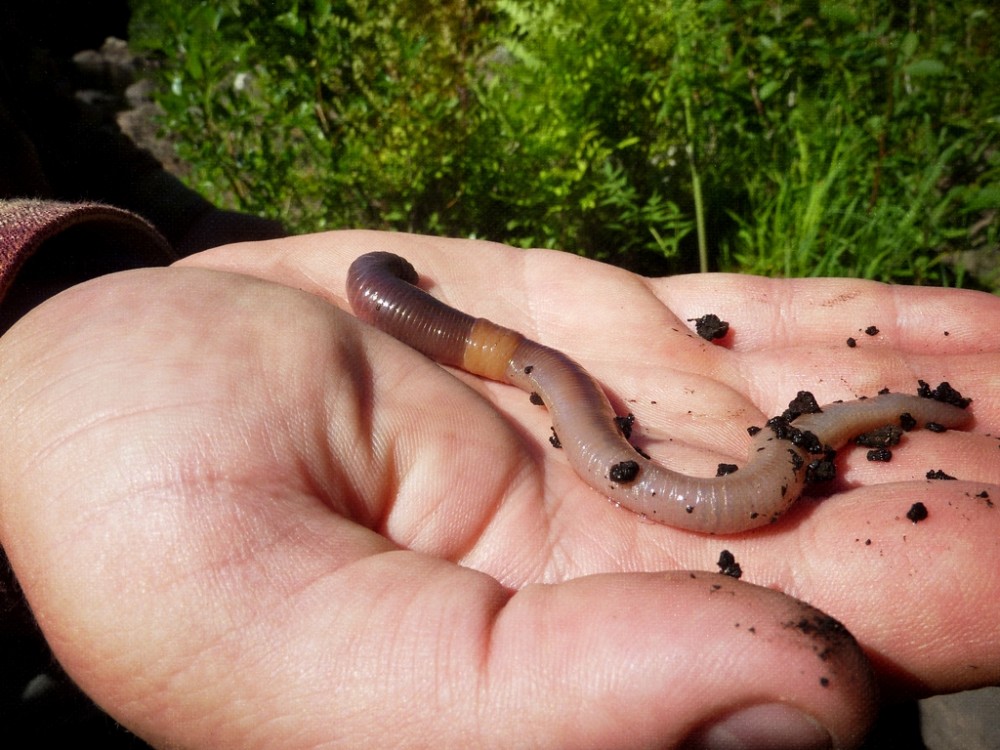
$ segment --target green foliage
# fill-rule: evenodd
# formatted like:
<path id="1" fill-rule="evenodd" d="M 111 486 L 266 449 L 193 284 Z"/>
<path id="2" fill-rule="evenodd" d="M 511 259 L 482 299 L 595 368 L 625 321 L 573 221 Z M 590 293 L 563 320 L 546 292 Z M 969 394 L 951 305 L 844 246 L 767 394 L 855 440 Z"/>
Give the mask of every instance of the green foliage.
<path id="1" fill-rule="evenodd" d="M 217 201 L 279 219 L 297 231 L 361 225 L 426 230 L 436 206 L 453 199 L 460 182 L 455 168 L 469 132 L 461 123 L 468 109 L 469 66 L 459 55 L 478 55 L 479 20 L 462 16 L 456 3 L 432 4 L 354 0 L 302 0 L 195 2 L 139 3 L 133 33 L 143 45 L 161 53 L 167 85 L 159 101 L 167 112 L 165 128 L 178 137 L 181 156 L 193 165 L 195 187 Z"/>
<path id="2" fill-rule="evenodd" d="M 655 273 L 711 266 L 782 275 L 843 275 L 937 283 L 952 279 L 942 258 L 977 241 L 996 242 L 1000 200 L 1000 62 L 992 49 L 1000 21 L 973 0 L 907 4 L 882 0 L 792 3 L 779 0 L 626 0 L 615 4 L 589 0 L 221 0 L 137 0 L 133 38 L 162 60 L 164 123 L 193 169 L 193 185 L 216 202 L 282 219 L 294 231 L 359 226 L 488 238 L 523 246 L 560 247 Z"/>
<path id="3" fill-rule="evenodd" d="M 993 195 L 1000 176 L 998 98 L 988 92 L 995 88 L 1000 66 L 989 48 L 997 30 L 997 20 L 971 3 L 944 3 L 929 13 L 920 7 L 874 2 L 835 4 L 819 3 L 817 14 L 797 13 L 781 17 L 775 29 L 759 22 L 756 36 L 741 32 L 733 51 L 760 84 L 752 95 L 757 115 L 743 139 L 759 157 L 743 180 L 745 202 L 730 211 L 739 228 L 721 243 L 729 261 L 752 272 L 786 275 L 843 275 L 918 282 L 945 283 L 950 271 L 941 261 L 949 251 L 967 246 L 970 225 L 999 205 L 971 207 L 969 196 Z"/>
<path id="4" fill-rule="evenodd" d="M 661 34 L 647 34 L 660 4 L 640 1 L 623 6 L 587 0 L 530 3 L 508 0 L 497 3 L 506 24 L 503 40 L 488 68 L 478 95 L 484 118 L 481 146 L 502 159 L 486 175 L 488 188 L 504 221 L 502 239 L 517 244 L 570 248 L 594 257 L 641 265 L 645 256 L 673 258 L 693 224 L 678 204 L 690 201 L 683 170 L 676 163 L 683 141 L 677 122 L 665 117 L 658 78 L 668 70 L 676 34 L 660 23 Z"/>

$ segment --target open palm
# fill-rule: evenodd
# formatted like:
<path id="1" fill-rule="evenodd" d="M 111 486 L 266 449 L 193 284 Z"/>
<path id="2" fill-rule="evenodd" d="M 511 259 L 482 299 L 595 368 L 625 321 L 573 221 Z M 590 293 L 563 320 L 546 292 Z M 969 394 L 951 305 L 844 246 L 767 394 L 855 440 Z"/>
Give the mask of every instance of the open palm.
<path id="1" fill-rule="evenodd" d="M 858 741 L 871 717 L 874 680 L 900 694 L 947 691 L 996 682 L 1000 543 L 998 443 L 1000 336 L 986 324 L 1000 313 L 1000 300 L 975 293 L 890 287 L 852 280 L 777 281 L 726 275 L 648 280 L 564 254 L 424 237 L 346 232 L 221 248 L 169 268 L 131 272 L 78 286 L 30 314 L 0 342 L 0 417 L 10 470 L 0 478 L 3 542 L 45 633 L 72 676 L 117 718 L 151 740 L 194 746 L 376 746 L 389 737 L 404 745 L 597 747 L 671 746 L 727 717 L 718 732 L 808 734 L 819 723 L 845 746 Z M 909 433 L 890 464 L 870 464 L 858 450 L 840 457 L 838 479 L 764 531 L 722 538 L 676 531 L 617 508 L 584 484 L 549 443 L 549 416 L 521 391 L 443 368 L 351 317 L 343 297 L 346 269 L 355 256 L 378 248 L 411 260 L 433 293 L 461 310 L 493 320 L 571 355 L 604 384 L 617 408 L 637 416 L 635 443 L 676 470 L 710 476 L 719 462 L 744 462 L 748 427 L 782 411 L 799 390 L 811 390 L 821 403 L 947 381 L 974 400 L 971 432 Z M 695 337 L 687 320 L 707 313 L 727 319 L 734 330 L 720 347 Z M 743 566 L 743 583 L 707 572 L 726 548 Z M 915 526 L 905 512 L 919 500 L 930 516 Z M 926 481 L 928 469 L 942 469 L 959 481 Z M 870 666 L 836 619 L 857 638 Z"/>

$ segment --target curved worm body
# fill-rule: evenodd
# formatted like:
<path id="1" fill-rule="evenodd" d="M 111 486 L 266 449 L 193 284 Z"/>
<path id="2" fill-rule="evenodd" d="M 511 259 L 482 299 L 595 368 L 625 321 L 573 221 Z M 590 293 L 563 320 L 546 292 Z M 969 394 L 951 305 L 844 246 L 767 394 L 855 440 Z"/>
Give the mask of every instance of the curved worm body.
<path id="1" fill-rule="evenodd" d="M 614 411 L 599 384 L 578 364 L 558 351 L 529 340 L 517 332 L 451 308 L 417 287 L 417 271 L 404 259 L 388 252 L 373 252 L 355 259 L 348 272 L 347 293 L 356 315 L 435 360 L 493 380 L 508 383 L 539 396 L 551 414 L 554 430 L 573 469 L 591 486 L 625 508 L 670 526 L 706 533 L 736 533 L 774 522 L 800 495 L 810 469 L 855 435 L 891 424 L 907 429 L 931 423 L 947 428 L 961 428 L 971 419 L 964 409 L 929 398 L 887 393 L 873 398 L 835 404 L 793 418 L 794 426 L 784 419 L 775 419 L 753 436 L 747 464 L 737 472 L 710 478 L 691 477 L 668 469 L 640 455 L 620 431 Z"/>

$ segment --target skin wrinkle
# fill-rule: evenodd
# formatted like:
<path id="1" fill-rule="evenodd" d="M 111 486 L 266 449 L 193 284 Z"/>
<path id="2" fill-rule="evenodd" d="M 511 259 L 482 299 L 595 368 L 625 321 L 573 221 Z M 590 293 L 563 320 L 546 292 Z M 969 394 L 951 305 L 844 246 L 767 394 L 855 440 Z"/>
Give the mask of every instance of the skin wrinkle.
<path id="1" fill-rule="evenodd" d="M 434 381 L 441 380 L 453 381 L 456 376 L 471 390 L 491 404 L 493 408 L 483 415 L 489 420 L 499 419 L 493 409 L 500 409 L 501 415 L 505 411 L 495 396 L 496 389 L 504 389 L 502 385 L 486 381 L 458 369 L 448 368 L 448 374 L 442 373 L 439 367 L 428 364 L 423 358 L 413 361 L 418 368 Z M 506 420 L 501 419 L 497 429 L 501 432 L 511 431 L 521 436 L 525 450 L 521 452 L 512 452 L 510 457 L 518 457 L 518 464 L 508 467 L 507 471 L 514 474 L 532 471 L 540 462 L 542 447 L 537 446 L 519 420 L 514 419 Z M 494 528 L 499 520 L 495 511 L 484 512 L 481 520 L 471 531 L 463 526 L 455 538 L 466 540 L 465 547 L 452 548 L 445 554 L 450 558 L 461 558 L 466 554 L 465 549 L 474 546 L 477 533 Z M 375 378 L 385 378 L 387 372 L 398 372 L 398 384 L 383 384 L 379 389 L 391 394 L 399 392 L 397 385 L 402 386 L 412 380 L 413 370 L 398 371 L 394 368 L 380 368 L 376 363 L 372 365 Z M 470 509 L 473 507 L 498 509 L 502 512 L 508 512 L 508 506 L 500 502 L 509 492 L 502 490 L 503 483 L 496 483 L 496 495 L 493 502 L 480 503 L 474 507 L 464 503 L 457 507 Z M 386 511 L 386 520 L 378 526 L 394 537 L 391 528 L 400 522 L 391 512 Z M 394 504 L 401 501 L 399 495 L 402 489 L 398 486 L 382 488 L 394 499 Z M 399 347 L 398 342 L 385 339 L 386 353 Z M 392 476 L 398 478 L 404 469 L 392 461 Z M 510 559 L 514 560 L 525 554 L 522 550 L 517 552 L 512 551 Z M 412 423 L 415 429 L 423 430 L 422 421 Z M 456 430 L 461 425 L 467 424 L 467 414 L 460 423 L 456 423 Z M 436 465 L 436 462 L 432 461 L 428 465 L 432 471 Z M 442 477 L 445 485 L 452 481 Z M 453 514 L 455 509 L 449 506 L 449 512 Z M 391 521 L 392 526 L 386 525 Z"/>
<path id="2" fill-rule="evenodd" d="M 879 328 L 880 332 L 875 341 L 883 337 L 886 344 L 894 346 L 898 351 L 909 353 L 919 354 L 924 350 L 918 341 L 914 341 L 908 333 L 913 330 L 922 331 L 930 327 L 940 328 L 942 337 L 946 327 L 939 322 L 932 316 L 925 316 L 920 308 L 916 308 L 921 312 L 918 318 L 910 321 L 905 321 L 901 309 L 902 290 L 890 285 L 888 298 L 890 303 L 888 312 L 891 313 L 876 321 L 870 321 Z M 951 331 L 949 335 L 949 344 L 954 346 L 957 341 L 953 338 L 955 331 Z M 865 340 L 869 337 L 862 335 Z"/>
<path id="3" fill-rule="evenodd" d="M 410 485 L 422 487 L 426 495 L 428 486 L 441 488 L 432 494 L 441 498 L 441 503 L 424 513 L 420 520 L 401 510 L 387 511 L 378 528 L 392 538 L 444 557 L 455 560 L 463 558 L 484 532 L 496 523 L 498 513 L 506 511 L 505 494 L 502 490 L 504 479 L 526 468 L 519 454 L 508 455 L 488 466 L 492 477 L 499 469 L 503 473 L 488 484 L 497 488 L 491 501 L 481 496 L 476 503 L 461 503 L 457 507 L 444 503 L 445 498 L 466 493 L 468 484 L 481 478 L 481 474 L 474 471 L 459 471 L 454 475 L 441 473 L 439 466 L 448 455 L 453 456 L 475 453 L 475 440 L 493 438 L 489 429 L 472 436 L 466 435 L 465 425 L 469 415 L 451 420 L 449 430 L 455 449 L 450 451 L 433 451 L 429 453 L 421 449 L 431 435 L 440 435 L 441 423 L 428 420 L 426 412 L 417 408 L 409 420 L 410 427 L 397 434 L 412 435 L 403 446 L 392 441 L 392 449 L 398 458 L 392 462 L 393 486 L 384 487 L 378 496 L 390 497 L 393 505 L 401 508 L 420 507 L 421 503 L 408 503 Z M 414 524 L 418 526 L 431 521 L 431 539 L 451 539 L 457 541 L 446 548 L 436 547 L 428 549 L 418 544 L 418 539 L 429 535 L 415 531 Z M 496 433 L 510 431 L 510 425 L 500 418 L 493 409 L 486 408 L 480 418 L 480 423 L 496 423 Z M 426 374 L 431 381 L 451 379 L 451 375 L 421 359 L 415 365 L 426 370 Z M 403 377 L 402 384 L 414 375 L 411 369 Z M 477 380 L 477 390 L 482 390 L 483 380 Z M 389 393 L 398 392 L 390 386 Z"/>
<path id="4" fill-rule="evenodd" d="M 517 294 L 513 299 L 505 298 L 504 309 L 511 309 L 515 310 L 524 309 L 526 313 L 518 324 L 526 326 L 515 330 L 530 330 L 529 338 L 536 338 L 539 334 L 542 324 L 544 312 L 553 309 L 541 295 L 529 295 L 525 297 Z M 533 277 L 529 270 L 530 263 L 534 258 L 533 254 L 523 253 L 516 256 L 516 272 L 519 279 L 518 287 L 527 288 L 531 282 Z"/>

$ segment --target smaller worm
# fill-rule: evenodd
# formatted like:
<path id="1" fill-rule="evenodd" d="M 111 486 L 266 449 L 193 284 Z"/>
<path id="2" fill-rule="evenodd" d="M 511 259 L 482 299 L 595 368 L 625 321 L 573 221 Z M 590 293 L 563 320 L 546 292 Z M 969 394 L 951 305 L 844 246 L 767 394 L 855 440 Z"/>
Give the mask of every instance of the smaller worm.
<path id="1" fill-rule="evenodd" d="M 747 465 L 733 473 L 710 478 L 692 477 L 668 469 L 640 455 L 623 434 L 617 417 L 600 385 L 581 366 L 562 353 L 528 339 L 514 331 L 454 309 L 417 287 L 418 275 L 409 261 L 388 252 L 372 252 L 355 259 L 348 272 L 347 292 L 354 314 L 435 360 L 493 380 L 511 384 L 539 397 L 551 414 L 554 430 L 572 467 L 589 485 L 621 506 L 658 522 L 701 533 L 732 534 L 775 522 L 800 495 L 811 471 L 828 464 L 834 451 L 854 436 L 891 424 L 908 429 L 929 424 L 946 428 L 962 428 L 970 422 L 966 400 L 942 383 L 961 407 L 930 398 L 884 392 L 872 398 L 798 410 L 812 412 L 771 420 L 752 437 Z"/>

